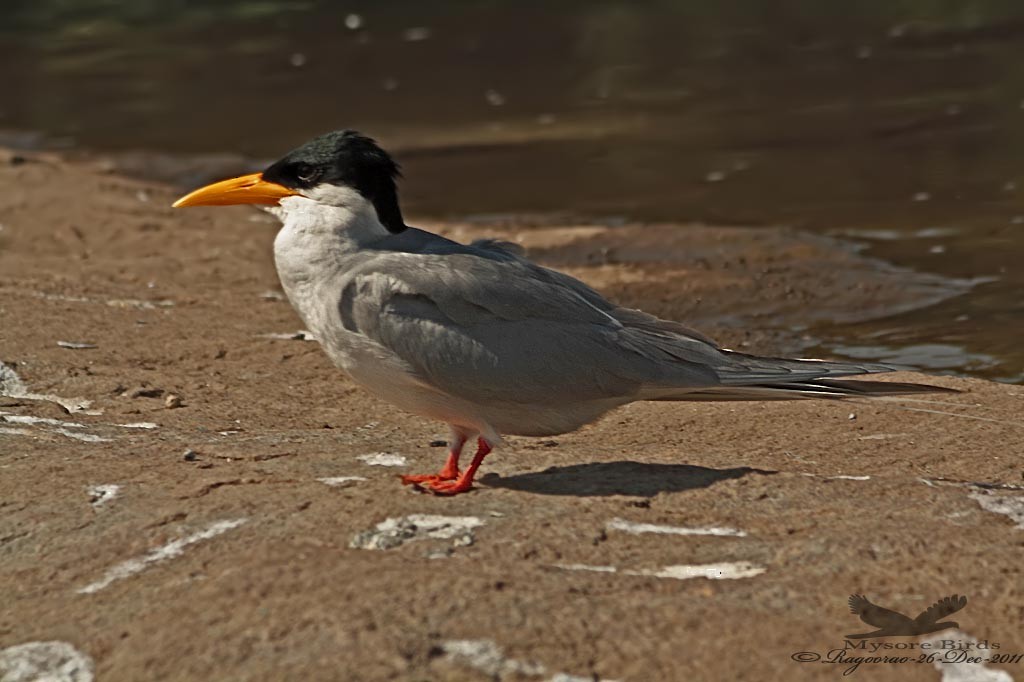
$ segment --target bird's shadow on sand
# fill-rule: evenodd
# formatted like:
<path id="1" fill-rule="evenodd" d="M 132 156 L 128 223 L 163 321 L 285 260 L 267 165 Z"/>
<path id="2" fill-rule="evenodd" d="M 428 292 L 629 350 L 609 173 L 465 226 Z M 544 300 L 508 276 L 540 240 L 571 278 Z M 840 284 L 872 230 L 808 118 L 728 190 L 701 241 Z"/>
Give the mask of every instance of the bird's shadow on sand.
<path id="1" fill-rule="evenodd" d="M 620 461 L 551 467 L 543 471 L 504 477 L 493 474 L 483 477 L 480 482 L 490 487 L 511 489 L 539 494 L 571 496 L 604 496 L 617 495 L 651 497 L 663 492 L 676 492 L 707 487 L 724 480 L 739 478 L 749 474 L 771 474 L 776 472 L 745 467 L 718 469 L 682 464 L 663 464 L 628 461 Z"/>

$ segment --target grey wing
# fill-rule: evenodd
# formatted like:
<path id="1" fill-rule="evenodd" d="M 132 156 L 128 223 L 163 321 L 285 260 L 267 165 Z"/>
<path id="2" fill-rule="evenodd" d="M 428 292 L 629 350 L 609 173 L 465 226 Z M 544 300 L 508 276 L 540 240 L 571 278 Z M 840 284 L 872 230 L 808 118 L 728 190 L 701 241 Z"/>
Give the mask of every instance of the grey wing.
<path id="1" fill-rule="evenodd" d="M 684 344 L 675 343 L 679 348 L 658 348 L 640 331 L 627 327 L 603 308 L 615 308 L 595 293 L 597 305 L 556 279 L 538 273 L 539 267 L 518 259 L 496 261 L 467 254 L 430 255 L 416 254 L 382 254 L 365 263 L 351 278 L 339 301 L 343 324 L 381 344 L 403 359 L 419 377 L 440 389 L 470 400 L 485 401 L 499 400 L 542 405 L 571 401 L 634 399 L 645 385 L 670 376 L 674 385 L 708 386 L 718 384 L 717 376 L 703 361 L 686 362 Z M 702 341 L 693 340 L 695 359 L 717 351 Z"/>
<path id="2" fill-rule="evenodd" d="M 487 242 L 466 246 L 443 239 L 420 251 L 379 251 L 351 272 L 340 303 L 344 327 L 362 334 L 398 355 L 420 378 L 449 393 L 470 400 L 487 401 L 500 400 L 540 405 L 593 400 L 751 400 L 903 394 L 945 389 L 891 382 L 835 381 L 836 377 L 894 370 L 888 365 L 763 358 L 721 349 L 710 340 L 680 324 L 615 306 L 578 279 L 535 265 L 501 244 Z"/>

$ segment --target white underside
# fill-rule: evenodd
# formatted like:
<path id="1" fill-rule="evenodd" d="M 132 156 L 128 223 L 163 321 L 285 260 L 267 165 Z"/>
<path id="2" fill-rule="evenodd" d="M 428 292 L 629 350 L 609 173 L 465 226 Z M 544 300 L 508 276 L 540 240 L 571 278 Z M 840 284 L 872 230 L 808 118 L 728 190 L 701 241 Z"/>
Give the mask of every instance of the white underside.
<path id="1" fill-rule="evenodd" d="M 307 327 L 316 337 L 331 360 L 359 385 L 374 395 L 411 413 L 446 422 L 455 433 L 470 439 L 480 435 L 494 446 L 502 442 L 499 433 L 475 405 L 440 391 L 417 378 L 408 365 L 393 352 L 361 334 L 348 331 L 342 324 L 338 305 L 340 296 L 348 281 L 347 273 L 367 255 L 361 253 L 367 244 L 388 235 L 387 229 L 378 221 L 374 206 L 353 190 L 329 187 L 331 206 L 305 197 L 289 197 L 281 200 L 281 206 L 267 209 L 284 221 L 274 243 L 275 264 L 285 293 Z"/>

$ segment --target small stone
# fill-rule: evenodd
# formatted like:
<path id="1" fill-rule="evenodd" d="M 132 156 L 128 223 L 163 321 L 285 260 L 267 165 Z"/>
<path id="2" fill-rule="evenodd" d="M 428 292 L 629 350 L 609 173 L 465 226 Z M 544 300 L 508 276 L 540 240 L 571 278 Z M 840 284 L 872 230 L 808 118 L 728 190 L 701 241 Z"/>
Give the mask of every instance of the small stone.
<path id="1" fill-rule="evenodd" d="M 346 16 L 344 21 L 345 27 L 351 30 L 358 30 L 364 25 L 364 21 L 361 15 L 355 13 L 351 13 Z"/>
<path id="2" fill-rule="evenodd" d="M 430 447 L 436 448 L 445 447 L 449 444 L 444 440 L 434 440 L 429 443 Z"/>
<path id="3" fill-rule="evenodd" d="M 193 462 L 197 461 L 200 458 L 197 452 L 191 449 L 186 449 L 183 455 L 184 461 Z"/>
<path id="4" fill-rule="evenodd" d="M 856 420 L 856 414 L 854 413 L 850 413 L 848 416 L 848 420 L 852 420 L 850 421 Z"/>
<path id="5" fill-rule="evenodd" d="M 168 394 L 165 399 L 164 403 L 166 408 L 169 409 L 179 408 L 183 406 L 183 401 L 179 395 L 173 394 Z"/>
<path id="6" fill-rule="evenodd" d="M 156 398 L 161 397 L 164 393 L 164 389 L 141 386 L 124 393 L 121 395 L 131 398 Z"/>
<path id="7" fill-rule="evenodd" d="M 27 162 L 27 158 L 21 155 L 12 155 L 9 159 L 8 163 L 12 166 L 17 166 L 25 164 Z"/>

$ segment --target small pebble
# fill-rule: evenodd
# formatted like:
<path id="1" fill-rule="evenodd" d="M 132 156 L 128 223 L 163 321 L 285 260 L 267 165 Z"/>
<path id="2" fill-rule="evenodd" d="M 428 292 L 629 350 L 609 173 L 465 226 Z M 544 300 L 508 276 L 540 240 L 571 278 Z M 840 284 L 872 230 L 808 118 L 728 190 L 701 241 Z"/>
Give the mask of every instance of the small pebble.
<path id="1" fill-rule="evenodd" d="M 851 413 L 848 415 L 848 419 L 852 421 L 855 420 L 856 420 L 856 415 L 855 413 Z"/>
<path id="2" fill-rule="evenodd" d="M 440 447 L 446 447 L 448 443 L 444 440 L 434 440 L 429 443 L 429 446 L 437 448 Z"/>
<path id="3" fill-rule="evenodd" d="M 197 452 L 188 448 L 184 453 L 183 457 L 184 461 L 193 462 L 198 460 L 199 456 Z"/>
<path id="4" fill-rule="evenodd" d="M 164 390 L 159 388 L 138 387 L 121 395 L 126 395 L 130 398 L 158 398 L 164 394 Z"/>
<path id="5" fill-rule="evenodd" d="M 166 408 L 170 409 L 179 408 L 183 406 L 183 402 L 180 396 L 173 394 L 168 394 L 166 398 L 164 403 Z"/>
<path id="6" fill-rule="evenodd" d="M 345 16 L 344 26 L 350 30 L 358 30 L 363 26 L 364 22 L 362 16 L 358 14 L 352 13 Z"/>

